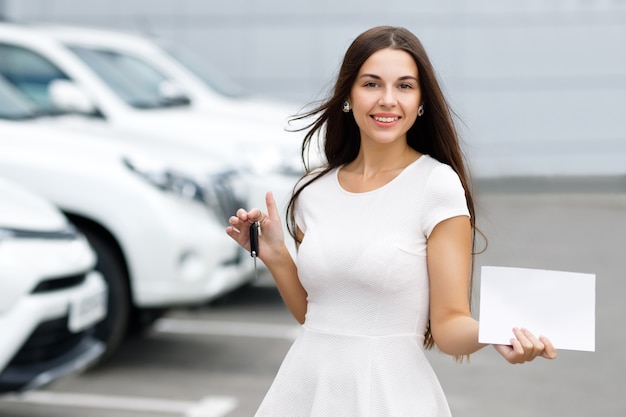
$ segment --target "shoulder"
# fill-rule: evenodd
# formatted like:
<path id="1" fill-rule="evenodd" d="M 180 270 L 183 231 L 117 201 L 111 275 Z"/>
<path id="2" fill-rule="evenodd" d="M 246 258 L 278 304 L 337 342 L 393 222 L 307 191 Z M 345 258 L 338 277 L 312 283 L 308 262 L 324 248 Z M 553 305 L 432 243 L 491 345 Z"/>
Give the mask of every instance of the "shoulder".
<path id="1" fill-rule="evenodd" d="M 307 228 L 307 222 L 313 217 L 315 217 L 320 207 L 324 207 L 327 200 L 332 193 L 328 192 L 331 188 L 328 180 L 333 178 L 333 173 L 337 169 L 328 169 L 328 167 L 324 167 L 313 170 L 302 177 L 295 186 L 294 192 L 299 195 L 293 200 L 294 206 L 294 213 L 296 223 L 302 232 L 306 234 Z"/>
<path id="2" fill-rule="evenodd" d="M 445 219 L 461 215 L 470 215 L 467 203 L 465 190 L 457 173 L 448 165 L 429 157 L 427 165 L 429 170 L 424 187 L 424 194 L 422 198 L 422 211 L 423 231 L 425 236 L 429 236 L 434 227 L 440 222 Z"/>
<path id="3" fill-rule="evenodd" d="M 408 180 L 418 189 L 426 193 L 443 193 L 445 194 L 451 190 L 464 190 L 458 174 L 449 165 L 439 161 L 431 156 L 424 154 L 410 167 L 409 171 Z"/>
<path id="4" fill-rule="evenodd" d="M 421 165 L 422 169 L 426 171 L 426 188 L 443 191 L 453 189 L 463 189 L 460 177 L 453 169 L 450 165 L 443 163 L 428 155 L 423 155 L 424 160 Z"/>

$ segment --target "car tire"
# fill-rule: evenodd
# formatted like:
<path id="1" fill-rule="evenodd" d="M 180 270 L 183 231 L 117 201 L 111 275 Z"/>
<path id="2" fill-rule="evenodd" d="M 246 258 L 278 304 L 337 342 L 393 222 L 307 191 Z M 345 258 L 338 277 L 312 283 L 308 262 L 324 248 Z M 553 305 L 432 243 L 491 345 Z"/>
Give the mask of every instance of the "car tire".
<path id="1" fill-rule="evenodd" d="M 101 273 L 108 287 L 107 316 L 95 326 L 95 337 L 106 344 L 106 351 L 98 362 L 101 363 L 112 355 L 117 349 L 125 338 L 129 324 L 131 307 L 129 286 L 125 270 L 117 252 L 113 250 L 106 240 L 96 233 L 90 230 L 81 230 L 98 256 L 95 269 Z"/>
<path id="2" fill-rule="evenodd" d="M 154 323 L 166 313 L 166 309 L 162 308 L 136 308 L 132 311 L 128 327 L 128 336 L 132 337 L 135 336 L 140 336 L 149 331 Z"/>

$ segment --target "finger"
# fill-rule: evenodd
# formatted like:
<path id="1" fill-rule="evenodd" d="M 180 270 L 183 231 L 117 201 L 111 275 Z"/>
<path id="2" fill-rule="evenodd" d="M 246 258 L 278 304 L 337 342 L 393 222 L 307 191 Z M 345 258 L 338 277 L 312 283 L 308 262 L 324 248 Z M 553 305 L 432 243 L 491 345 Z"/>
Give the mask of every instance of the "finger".
<path id="1" fill-rule="evenodd" d="M 535 344 L 532 339 L 536 339 L 528 330 L 524 329 L 514 328 L 513 331 L 523 351 L 522 354 L 526 360 L 530 360 L 536 356 L 535 352 L 536 348 Z"/>
<path id="2" fill-rule="evenodd" d="M 232 226 L 228 226 L 226 229 L 226 232 L 228 236 L 229 236 L 236 241 L 238 240 L 239 235 L 239 231 L 233 227 Z"/>
<path id="3" fill-rule="evenodd" d="M 255 208 L 252 208 L 248 213 L 248 222 L 252 223 L 257 222 L 262 222 L 265 216 L 263 214 L 259 209 Z"/>
<path id="4" fill-rule="evenodd" d="M 275 220 L 279 220 L 280 218 L 280 214 L 278 209 L 272 192 L 268 192 L 267 194 L 266 192 L 266 205 L 269 218 Z"/>
<path id="5" fill-rule="evenodd" d="M 511 355 L 515 353 L 514 352 L 513 349 L 511 345 L 507 345 L 495 344 L 493 346 L 496 351 L 508 361 L 510 362 Z"/>
<path id="6" fill-rule="evenodd" d="M 546 337 L 544 336 L 540 336 L 539 340 L 543 343 L 545 347 L 542 355 L 544 358 L 551 359 L 555 359 L 557 356 L 557 351 L 550 340 Z"/>
<path id="7" fill-rule="evenodd" d="M 228 235 L 235 236 L 240 233 L 240 230 L 231 225 L 231 226 L 226 227 L 226 232 Z"/>
<path id="8" fill-rule="evenodd" d="M 242 208 L 241 208 L 237 210 L 236 215 L 238 219 L 242 222 L 244 222 L 248 220 L 249 214 L 247 211 Z"/>
<path id="9" fill-rule="evenodd" d="M 230 226 L 226 226 L 226 233 L 232 238 L 243 246 L 245 245 L 248 238 L 248 233 L 243 233 L 248 229 L 246 229 L 248 213 L 243 209 L 239 209 L 236 216 L 232 216 L 228 219 Z"/>
<path id="10" fill-rule="evenodd" d="M 534 334 L 527 329 L 526 328 L 522 328 L 521 330 L 524 335 L 533 346 L 533 352 L 537 355 L 543 353 L 543 352 L 545 348 L 544 344 L 536 337 L 535 338 Z"/>
<path id="11" fill-rule="evenodd" d="M 523 347 L 519 340 L 515 338 L 511 338 L 510 340 L 511 346 L 512 349 L 516 358 L 512 360 L 512 363 L 517 363 L 521 361 L 517 358 L 523 358 L 525 354 L 524 348 Z"/>
<path id="12" fill-rule="evenodd" d="M 234 216 L 230 216 L 232 217 L 229 217 L 229 223 L 230 225 L 235 231 L 240 232 L 240 230 L 239 228 L 241 223 L 238 217 Z"/>

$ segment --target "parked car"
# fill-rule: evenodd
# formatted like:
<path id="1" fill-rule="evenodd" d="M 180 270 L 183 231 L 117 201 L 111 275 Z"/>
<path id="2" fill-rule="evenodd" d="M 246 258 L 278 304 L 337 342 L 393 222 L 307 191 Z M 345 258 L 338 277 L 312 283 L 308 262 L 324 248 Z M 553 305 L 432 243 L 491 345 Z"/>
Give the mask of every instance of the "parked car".
<path id="1" fill-rule="evenodd" d="M 237 175 L 228 165 L 203 156 L 198 160 L 188 153 L 176 163 L 175 152 L 171 149 L 171 158 L 163 161 L 147 148 L 133 146 L 103 137 L 69 132 L 39 120 L 29 104 L 15 90 L 0 79 L 0 175 L 25 185 L 54 203 L 87 238 L 99 257 L 95 267 L 108 283 L 108 315 L 96 328 L 96 336 L 107 344 L 105 356 L 111 355 L 130 329 L 138 329 L 169 307 L 201 304 L 217 298 L 250 281 L 253 275 L 251 263 L 242 261 L 242 251 L 224 232 L 227 215 L 241 205 L 234 191 Z"/>
<path id="2" fill-rule="evenodd" d="M 5 77 L 36 104 L 38 113 L 46 113 L 50 116 L 46 122 L 55 123 L 73 131 L 104 136 L 150 148 L 184 148 L 195 155 L 227 161 L 238 169 L 247 193 L 246 206 L 264 207 L 265 192 L 273 191 L 279 205 L 284 210 L 294 184 L 302 173 L 302 165 L 299 153 L 300 141 L 297 135 L 285 132 L 279 125 L 277 112 L 268 115 L 265 124 L 255 119 L 255 114 L 267 114 L 263 103 L 246 105 L 240 112 L 228 111 L 203 114 L 190 110 L 183 100 L 171 100 L 155 95 L 153 81 L 165 77 L 165 85 L 174 85 L 175 81 L 167 77 L 158 69 L 134 55 L 127 58 L 115 58 L 124 53 L 111 50 L 87 49 L 88 42 L 80 44 L 85 50 L 81 53 L 71 44 L 55 38 L 45 28 L 0 23 L 0 75 Z M 94 39 L 94 45 L 98 45 L 96 38 L 77 34 L 77 38 Z M 74 112 L 74 116 L 67 116 L 68 111 Z M 290 244 L 291 251 L 295 251 L 295 246 Z"/>
<path id="3" fill-rule="evenodd" d="M 124 31 L 99 28 L 56 24 L 35 26 L 37 31 L 60 42 L 87 64 L 93 67 L 95 71 L 103 71 L 99 65 L 106 61 L 113 66 L 131 66 L 136 69 L 143 85 L 163 100 L 187 105 L 189 109 L 203 113 L 209 117 L 217 115 L 227 115 L 246 122 L 261 123 L 278 131 L 288 128 L 287 119 L 298 112 L 299 105 L 265 97 L 252 96 L 230 78 L 209 62 L 181 45 L 161 38 L 157 39 Z M 280 135 L 297 147 L 298 141 L 294 134 Z"/>
<path id="4" fill-rule="evenodd" d="M 255 114 L 268 114 L 263 106 L 243 106 L 237 111 L 215 110 L 210 113 L 191 112 L 189 99 L 179 94 L 179 88 L 175 81 L 160 69 L 129 52 L 107 48 L 99 43 L 96 37 L 85 37 L 85 43 L 73 36 L 66 37 L 42 26 L 29 26 L 0 23 L 0 74 L 44 108 L 70 111 L 88 117 L 90 121 L 134 133 L 148 133 L 155 137 L 160 136 L 179 143 L 189 143 L 207 152 L 230 160 L 241 168 L 253 169 L 256 176 L 268 173 L 294 175 L 302 172 L 300 158 L 300 139 L 297 135 L 283 131 L 282 123 L 288 114 L 258 118 Z"/>
<path id="5" fill-rule="evenodd" d="M 107 287 L 101 274 L 93 269 L 97 258 L 86 240 L 51 203 L 10 181 L 0 178 L 0 335 L 0 393 L 37 388 L 66 375 L 80 371 L 96 361 L 105 351 L 105 345 L 94 337 L 94 326 L 105 317 Z"/>

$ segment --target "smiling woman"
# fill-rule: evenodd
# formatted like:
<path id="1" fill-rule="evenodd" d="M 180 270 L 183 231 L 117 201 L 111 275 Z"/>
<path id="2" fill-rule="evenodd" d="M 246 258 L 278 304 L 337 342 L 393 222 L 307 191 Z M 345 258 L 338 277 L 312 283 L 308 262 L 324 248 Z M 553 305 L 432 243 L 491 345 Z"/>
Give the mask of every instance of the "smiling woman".
<path id="1" fill-rule="evenodd" d="M 297 267 L 285 247 L 281 222 L 272 194 L 267 194 L 267 212 L 240 209 L 231 219 L 226 233 L 250 251 L 249 222 L 260 222 L 263 233 L 259 240 L 259 255 L 272 274 L 285 303 L 304 330 L 289 351 L 256 416 L 325 417 L 375 416 L 380 417 L 413 416 L 447 417 L 451 414 L 445 396 L 423 350 L 436 344 L 442 352 L 459 357 L 470 354 L 485 346 L 478 342 L 478 322 L 472 318 L 469 305 L 474 234 L 474 205 L 463 158 L 451 113 L 420 41 L 405 28 L 375 27 L 358 36 L 346 53 L 331 98 L 297 120 L 315 116 L 303 143 L 303 156 L 315 136 L 322 137 L 327 165 L 307 173 L 296 187 L 288 206 L 290 232 L 298 245 Z M 495 346 L 510 363 L 520 363 L 541 356 L 553 358 L 557 355 L 549 340 L 515 328 L 510 346 Z"/>

